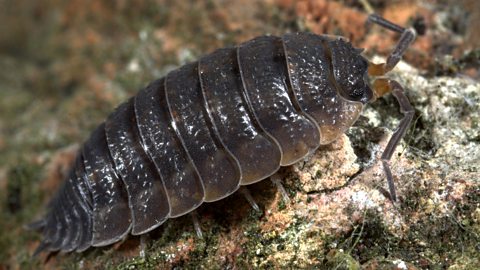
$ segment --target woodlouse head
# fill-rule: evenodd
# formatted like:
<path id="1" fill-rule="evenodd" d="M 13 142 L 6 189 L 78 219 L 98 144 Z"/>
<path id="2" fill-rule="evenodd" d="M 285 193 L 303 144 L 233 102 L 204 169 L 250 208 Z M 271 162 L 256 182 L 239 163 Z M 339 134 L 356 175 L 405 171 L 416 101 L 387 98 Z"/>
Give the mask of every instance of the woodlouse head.
<path id="1" fill-rule="evenodd" d="M 340 95 L 344 98 L 348 100 L 361 102 L 365 104 L 373 98 L 374 94 L 368 83 L 368 61 L 360 54 L 364 49 L 358 49 L 353 47 L 350 42 L 349 42 L 341 38 L 329 41 L 331 52 L 333 75 Z"/>

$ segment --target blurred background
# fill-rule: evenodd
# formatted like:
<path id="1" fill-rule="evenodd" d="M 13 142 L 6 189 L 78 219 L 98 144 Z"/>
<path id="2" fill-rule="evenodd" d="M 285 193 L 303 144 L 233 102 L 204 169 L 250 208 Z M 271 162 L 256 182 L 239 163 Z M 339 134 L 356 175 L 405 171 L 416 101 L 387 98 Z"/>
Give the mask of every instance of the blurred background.
<path id="1" fill-rule="evenodd" d="M 286 32 L 305 31 L 346 36 L 357 47 L 366 48 L 366 56 L 387 55 L 399 36 L 365 24 L 369 8 L 399 25 L 414 26 L 421 34 L 404 59 L 428 78 L 438 76 L 467 77 L 477 81 L 480 79 L 480 0 L 450 0 L 398 1 L 376 0 L 361 1 L 351 0 L 337 1 L 315 0 L 213 0 L 197 1 L 159 0 L 106 1 L 78 0 L 63 1 L 59 0 L 0 0 L 0 269 L 19 269 L 43 267 L 66 268 L 143 267 L 148 268 L 163 259 L 150 259 L 153 264 L 127 263 L 138 254 L 137 240 L 132 247 L 122 247 L 119 253 L 112 249 L 90 252 L 85 255 L 54 256 L 45 263 L 44 258 L 31 260 L 30 256 L 39 238 L 37 234 L 23 230 L 22 226 L 37 217 L 59 185 L 73 158 L 79 143 L 85 140 L 91 131 L 119 104 L 154 79 L 163 76 L 171 70 L 218 48 L 235 45 L 259 35 L 281 35 Z M 167 265 L 171 267 L 193 267 L 187 256 L 181 263 Z M 206 264 L 206 259 L 213 259 L 206 254 L 197 254 Z"/>

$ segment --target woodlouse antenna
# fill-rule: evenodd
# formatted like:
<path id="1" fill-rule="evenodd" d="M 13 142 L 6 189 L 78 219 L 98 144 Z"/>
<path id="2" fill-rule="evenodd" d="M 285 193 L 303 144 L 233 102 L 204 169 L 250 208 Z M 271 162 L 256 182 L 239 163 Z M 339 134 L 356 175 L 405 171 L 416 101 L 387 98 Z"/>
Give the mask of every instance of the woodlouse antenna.
<path id="1" fill-rule="evenodd" d="M 377 14 L 370 14 L 367 20 L 368 20 L 368 22 L 374 23 L 392 31 L 398 32 L 399 33 L 403 33 L 405 30 L 406 29 L 396 24 L 385 19 Z"/>
<path id="2" fill-rule="evenodd" d="M 400 26 L 383 18 L 376 14 L 371 14 L 368 18 L 368 22 L 374 23 L 382 27 L 395 32 L 401 33 L 401 36 L 395 47 L 390 54 L 387 59 L 386 63 L 376 64 L 371 63 L 368 71 L 369 75 L 376 76 L 380 76 L 384 75 L 393 69 L 400 60 L 416 37 L 416 31 L 412 28 L 407 29 Z"/>
<path id="3" fill-rule="evenodd" d="M 397 200 L 393 176 L 390 167 L 390 160 L 396 148 L 409 126 L 414 116 L 414 110 L 409 101 L 402 86 L 397 81 L 384 78 L 377 78 L 373 84 L 373 89 L 377 98 L 391 92 L 397 100 L 399 104 L 401 112 L 404 116 L 389 141 L 381 157 L 388 184 L 391 199 L 395 202 Z M 374 23 L 382 27 L 395 32 L 401 33 L 401 36 L 395 47 L 389 55 L 385 63 L 375 64 L 371 63 L 368 70 L 368 74 L 374 76 L 383 76 L 394 68 L 398 63 L 416 37 L 416 31 L 412 28 L 404 28 L 383 18 L 376 14 L 371 14 L 368 18 L 368 22 Z"/>

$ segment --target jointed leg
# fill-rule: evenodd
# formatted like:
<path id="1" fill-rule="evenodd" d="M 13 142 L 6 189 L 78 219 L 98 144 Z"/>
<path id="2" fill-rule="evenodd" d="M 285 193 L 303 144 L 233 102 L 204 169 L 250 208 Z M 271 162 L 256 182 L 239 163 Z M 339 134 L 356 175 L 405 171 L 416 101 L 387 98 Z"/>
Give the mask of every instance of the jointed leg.
<path id="1" fill-rule="evenodd" d="M 148 242 L 149 242 L 150 238 L 148 233 L 140 235 L 140 257 L 144 258 L 146 254 Z"/>
<path id="2" fill-rule="evenodd" d="M 395 188 L 389 162 L 396 148 L 400 141 L 404 136 L 414 116 L 414 110 L 405 94 L 402 86 L 395 80 L 379 79 L 384 81 L 386 85 L 388 85 L 392 93 L 397 100 L 400 107 L 400 111 L 404 116 L 400 122 L 396 130 L 390 139 L 381 157 L 389 188 L 390 194 L 392 201 L 396 201 L 396 195 Z"/>
<path id="3" fill-rule="evenodd" d="M 261 211 L 258 205 L 255 201 L 251 195 L 249 191 L 246 187 L 242 186 L 239 190 L 252 207 L 255 211 L 260 212 L 262 212 Z"/>
<path id="4" fill-rule="evenodd" d="M 196 233 L 198 238 L 201 239 L 203 238 L 203 234 L 201 229 L 199 219 L 198 221 L 198 216 L 196 211 L 194 211 L 190 213 L 192 218 L 192 220 L 194 227 Z"/>
<path id="5" fill-rule="evenodd" d="M 373 88 L 375 92 L 375 96 L 379 97 L 391 92 L 397 100 L 400 106 L 400 110 L 404 116 L 400 122 L 396 130 L 390 139 L 381 157 L 389 188 L 389 190 L 392 201 L 396 201 L 396 195 L 395 188 L 389 162 L 394 152 L 396 147 L 405 134 L 414 116 L 414 110 L 405 94 L 401 85 L 396 81 L 383 78 L 379 78 L 373 82 Z M 388 57 L 386 63 L 378 64 L 370 64 L 368 74 L 374 76 L 382 76 L 393 69 L 400 60 L 410 45 L 415 39 L 416 35 L 415 30 L 411 28 L 406 29 L 375 14 L 371 14 L 368 19 L 369 22 L 374 23 L 389 30 L 396 32 L 401 33 L 400 39 L 393 50 Z"/>
<path id="6" fill-rule="evenodd" d="M 289 203 L 290 201 L 288 194 L 283 186 L 281 182 L 281 180 L 278 174 L 275 174 L 271 176 L 270 179 L 274 185 L 275 185 L 282 196 L 283 199 L 285 203 Z"/>

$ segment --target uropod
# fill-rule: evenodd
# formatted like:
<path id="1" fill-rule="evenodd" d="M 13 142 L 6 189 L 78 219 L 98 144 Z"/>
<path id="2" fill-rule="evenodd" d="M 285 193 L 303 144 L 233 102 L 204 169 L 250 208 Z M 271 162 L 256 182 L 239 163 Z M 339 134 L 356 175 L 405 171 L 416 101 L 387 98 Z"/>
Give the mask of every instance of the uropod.
<path id="1" fill-rule="evenodd" d="M 369 16 L 369 21 L 402 35 L 384 64 L 372 64 L 360 54 L 362 50 L 353 47 L 349 41 L 342 37 L 307 33 L 291 33 L 280 36 L 261 36 L 234 47 L 223 48 L 179 68 L 152 83 L 117 108 L 91 135 L 79 151 L 75 163 L 62 187 L 50 202 L 46 216 L 28 226 L 41 232 L 43 238 L 35 254 L 45 251 L 81 252 L 91 247 L 105 246 L 121 240 L 128 234 L 141 235 L 154 229 L 170 218 L 178 217 L 191 212 L 204 202 L 213 202 L 230 195 L 241 187 L 266 179 L 276 173 L 281 166 L 288 166 L 304 158 L 322 145 L 330 143 L 352 126 L 361 112 L 364 105 L 387 93 L 395 95 L 404 116 L 388 143 L 381 157 L 392 201 L 397 200 L 389 160 L 412 120 L 414 112 L 400 84 L 383 76 L 394 68 L 416 36 L 414 29 L 405 29 L 374 14 Z M 379 76 L 369 85 L 369 76 Z"/>

